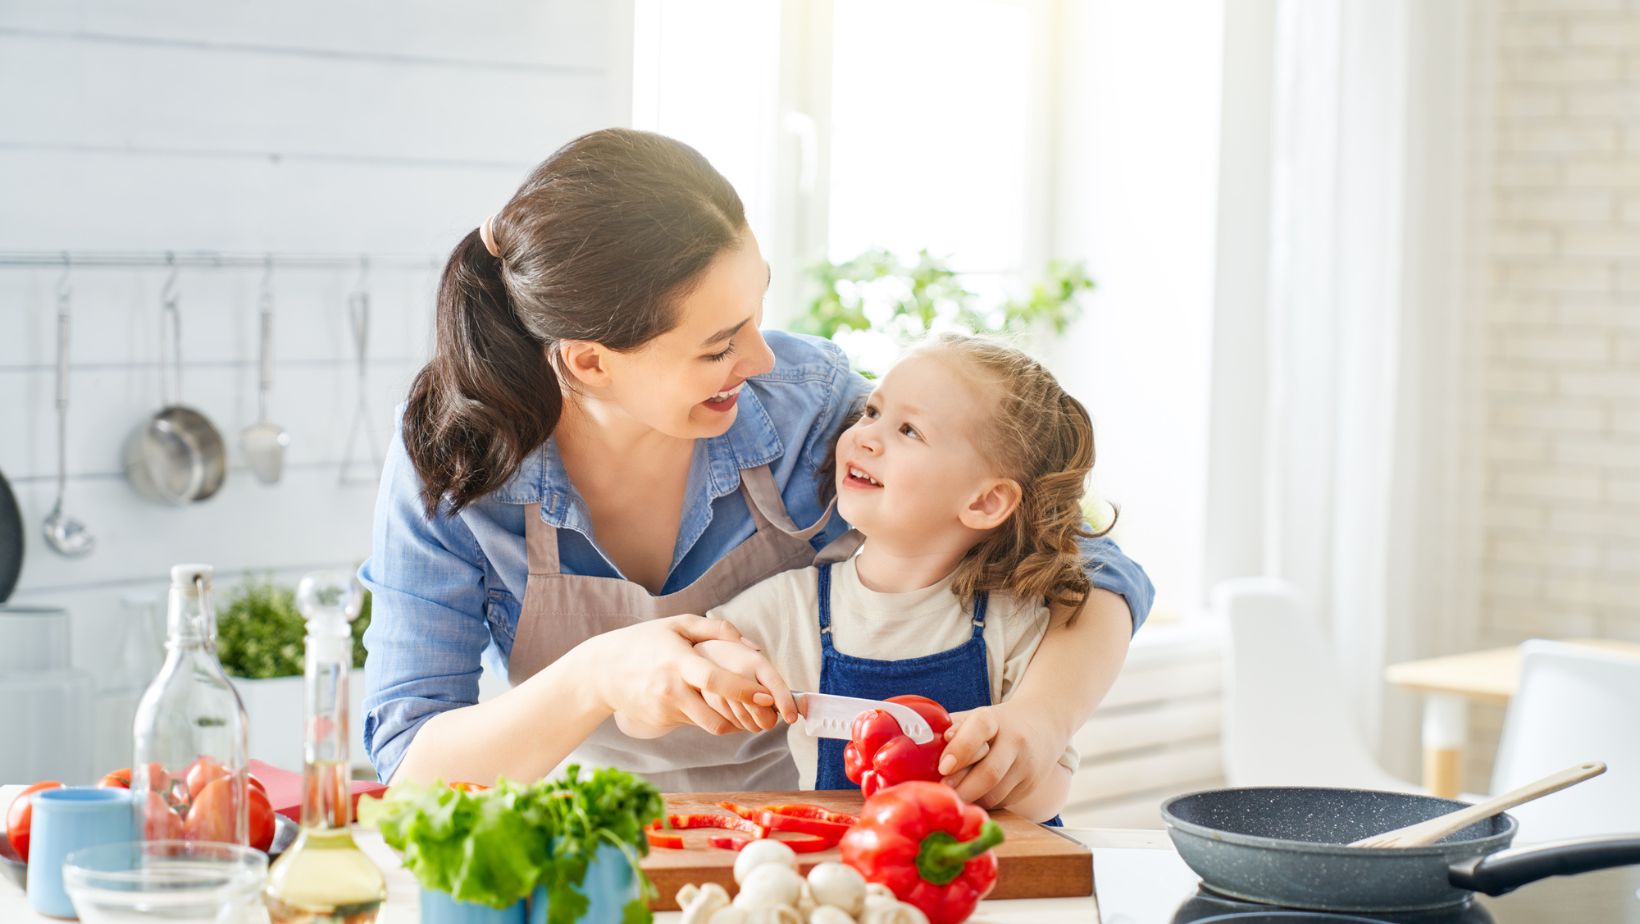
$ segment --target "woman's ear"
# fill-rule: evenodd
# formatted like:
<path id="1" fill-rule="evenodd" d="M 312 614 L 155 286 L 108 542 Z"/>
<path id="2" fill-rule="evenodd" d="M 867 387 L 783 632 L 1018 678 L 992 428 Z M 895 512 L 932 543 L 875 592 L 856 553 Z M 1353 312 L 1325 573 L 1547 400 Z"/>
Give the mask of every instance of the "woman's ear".
<path id="1" fill-rule="evenodd" d="M 1021 499 L 1022 492 L 1018 483 L 1011 479 L 990 479 L 959 513 L 959 521 L 969 528 L 982 531 L 990 530 L 1002 524 L 1016 510 Z"/>
<path id="2" fill-rule="evenodd" d="M 580 385 L 589 389 L 598 389 L 608 385 L 610 380 L 610 366 L 607 355 L 607 348 L 593 341 L 561 340 L 556 343 L 562 368 Z"/>

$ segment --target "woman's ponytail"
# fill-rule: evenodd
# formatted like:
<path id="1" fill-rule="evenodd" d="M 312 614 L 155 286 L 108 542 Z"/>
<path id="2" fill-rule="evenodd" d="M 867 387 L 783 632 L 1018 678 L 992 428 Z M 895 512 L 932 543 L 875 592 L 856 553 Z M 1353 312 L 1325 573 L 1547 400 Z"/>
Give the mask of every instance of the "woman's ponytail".
<path id="1" fill-rule="evenodd" d="M 436 300 L 436 354 L 414 379 L 404 420 L 404 440 L 409 456 L 423 480 L 422 500 L 430 518 L 446 500 L 451 514 L 498 487 L 552 434 L 562 410 L 561 388 L 543 342 L 528 331 L 517 317 L 502 279 L 500 259 L 489 254 L 475 229 L 458 244 L 445 267 Z"/>

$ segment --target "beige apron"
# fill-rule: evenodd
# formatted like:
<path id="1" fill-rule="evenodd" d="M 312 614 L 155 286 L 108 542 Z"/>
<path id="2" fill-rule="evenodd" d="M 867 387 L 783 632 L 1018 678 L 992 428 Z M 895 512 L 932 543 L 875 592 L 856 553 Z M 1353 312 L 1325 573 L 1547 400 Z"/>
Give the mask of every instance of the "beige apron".
<path id="1" fill-rule="evenodd" d="M 529 575 L 508 668 L 511 683 L 519 684 L 587 638 L 647 620 L 688 613 L 702 614 L 773 574 L 821 562 L 847 559 L 861 539 L 851 531 L 816 554 L 808 541 L 830 519 L 830 508 L 811 526 L 802 530 L 792 522 L 767 465 L 741 471 L 742 491 L 757 531 L 709 568 L 697 581 L 676 593 L 653 597 L 644 586 L 623 579 L 562 574 L 556 529 L 541 518 L 539 503 L 528 505 L 525 514 Z M 588 766 L 613 766 L 645 777 L 664 792 L 764 790 L 797 789 L 798 773 L 786 747 L 785 730 L 715 736 L 695 726 L 680 727 L 657 739 L 633 739 L 621 733 L 612 718 L 601 724 L 566 760 Z"/>

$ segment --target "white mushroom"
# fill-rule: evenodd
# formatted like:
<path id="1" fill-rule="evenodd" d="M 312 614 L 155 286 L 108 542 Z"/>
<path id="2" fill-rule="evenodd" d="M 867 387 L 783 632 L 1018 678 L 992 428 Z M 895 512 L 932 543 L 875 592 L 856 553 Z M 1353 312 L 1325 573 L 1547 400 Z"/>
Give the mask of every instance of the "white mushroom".
<path id="1" fill-rule="evenodd" d="M 822 905 L 816 908 L 810 915 L 808 919 L 808 924 L 855 924 L 855 918 L 851 915 L 838 907 Z"/>
<path id="2" fill-rule="evenodd" d="M 815 900 L 819 905 L 839 908 L 851 916 L 857 916 L 862 910 L 867 892 L 867 882 L 857 870 L 843 863 L 831 861 L 818 864 L 810 871 L 807 881 Z"/>
<path id="3" fill-rule="evenodd" d="M 897 901 L 899 899 L 892 890 L 887 886 L 881 883 L 875 882 L 868 882 L 865 891 L 866 898 L 868 902 L 873 896 L 889 898 Z"/>
<path id="4" fill-rule="evenodd" d="M 702 887 L 697 887 L 690 883 L 679 890 L 678 898 L 682 913 L 682 924 L 710 924 L 717 916 L 720 911 L 730 907 L 730 900 L 726 890 L 719 884 L 709 883 Z"/>
<path id="5" fill-rule="evenodd" d="M 798 899 L 794 906 L 804 920 L 808 921 L 819 905 L 814 896 L 810 883 L 805 879 L 801 887 Z"/>
<path id="6" fill-rule="evenodd" d="M 780 841 L 768 839 L 761 839 L 753 841 L 740 850 L 734 864 L 734 877 L 737 884 L 744 884 L 751 869 L 767 864 L 778 864 L 795 872 L 797 865 L 796 855 L 790 847 Z"/>
<path id="7" fill-rule="evenodd" d="M 794 869 L 774 863 L 766 863 L 751 869 L 740 883 L 740 889 L 734 900 L 734 906 L 748 912 L 780 906 L 793 906 L 796 902 L 804 882 Z"/>
<path id="8" fill-rule="evenodd" d="M 710 919 L 708 924 L 748 924 L 749 918 L 745 911 L 731 906 L 726 908 L 719 909 Z"/>
<path id="9" fill-rule="evenodd" d="M 795 909 L 788 905 L 777 905 L 760 908 L 751 912 L 746 919 L 747 924 L 803 924 L 803 918 Z"/>

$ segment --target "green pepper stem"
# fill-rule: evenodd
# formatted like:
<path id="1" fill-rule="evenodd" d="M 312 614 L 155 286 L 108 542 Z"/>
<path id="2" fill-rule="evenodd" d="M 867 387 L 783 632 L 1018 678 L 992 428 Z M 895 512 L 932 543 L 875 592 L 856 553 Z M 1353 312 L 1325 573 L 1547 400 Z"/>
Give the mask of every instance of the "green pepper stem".
<path id="1" fill-rule="evenodd" d="M 916 860 L 916 866 L 922 878 L 935 885 L 947 885 L 961 874 L 967 862 L 979 856 L 1004 840 L 1004 830 L 993 820 L 987 819 L 977 837 L 967 841 L 959 841 L 948 832 L 937 831 L 923 839 Z"/>

